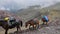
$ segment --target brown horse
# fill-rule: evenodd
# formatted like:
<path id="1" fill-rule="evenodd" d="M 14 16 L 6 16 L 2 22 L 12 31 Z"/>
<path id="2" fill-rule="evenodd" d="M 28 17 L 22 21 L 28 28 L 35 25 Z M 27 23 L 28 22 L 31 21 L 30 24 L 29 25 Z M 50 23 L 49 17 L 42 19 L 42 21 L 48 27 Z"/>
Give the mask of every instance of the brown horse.
<path id="1" fill-rule="evenodd" d="M 33 19 L 29 20 L 29 21 L 25 23 L 25 25 L 26 29 L 29 24 L 30 24 L 29 29 L 32 25 L 33 29 L 35 29 L 39 28 L 39 20 L 37 19 Z"/>
<path id="2" fill-rule="evenodd" d="M 1 27 L 5 29 L 5 34 L 7 34 L 8 30 L 13 28 L 16 27 L 17 28 L 17 32 L 19 28 L 20 30 L 19 24 L 22 28 L 22 21 L 20 21 L 20 20 L 11 26 L 9 26 L 7 21 L 3 20 L 0 20 L 0 26 L 3 26 Z"/>

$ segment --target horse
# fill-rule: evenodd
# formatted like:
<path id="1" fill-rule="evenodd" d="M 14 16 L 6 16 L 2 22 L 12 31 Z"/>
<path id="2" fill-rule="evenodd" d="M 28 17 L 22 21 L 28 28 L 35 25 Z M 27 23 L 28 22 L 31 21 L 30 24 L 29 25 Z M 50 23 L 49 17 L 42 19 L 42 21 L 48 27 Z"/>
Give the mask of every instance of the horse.
<path id="1" fill-rule="evenodd" d="M 0 26 L 5 29 L 5 34 L 8 34 L 8 30 L 13 28 L 16 27 L 17 28 L 17 32 L 19 28 L 21 31 L 20 26 L 22 27 L 22 25 L 23 25 L 21 20 L 20 20 L 12 25 L 10 26 L 9 26 L 7 21 L 5 20 L 0 20 Z"/>
<path id="2" fill-rule="evenodd" d="M 47 25 L 49 21 L 49 19 L 47 20 L 43 18 L 42 17 L 43 25 Z"/>
<path id="3" fill-rule="evenodd" d="M 39 20 L 37 19 L 33 20 L 35 19 L 32 19 L 30 20 L 25 23 L 25 27 L 27 28 L 29 24 L 30 25 L 29 28 L 29 30 L 32 25 L 33 29 L 38 29 L 39 27 Z"/>

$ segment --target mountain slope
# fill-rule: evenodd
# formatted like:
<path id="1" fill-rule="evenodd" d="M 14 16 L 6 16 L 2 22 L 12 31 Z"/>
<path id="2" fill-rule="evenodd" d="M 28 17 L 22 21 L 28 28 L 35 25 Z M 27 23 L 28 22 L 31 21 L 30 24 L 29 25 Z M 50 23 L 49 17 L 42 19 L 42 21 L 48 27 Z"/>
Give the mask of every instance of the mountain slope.
<path id="1" fill-rule="evenodd" d="M 25 9 L 18 10 L 16 14 L 20 16 L 24 22 L 28 20 L 32 19 L 38 16 L 39 14 L 40 16 L 40 5 L 34 5 L 36 6 L 31 6 Z"/>
<path id="2" fill-rule="evenodd" d="M 60 2 L 57 3 L 48 7 L 45 8 L 47 9 L 56 9 L 60 10 Z"/>

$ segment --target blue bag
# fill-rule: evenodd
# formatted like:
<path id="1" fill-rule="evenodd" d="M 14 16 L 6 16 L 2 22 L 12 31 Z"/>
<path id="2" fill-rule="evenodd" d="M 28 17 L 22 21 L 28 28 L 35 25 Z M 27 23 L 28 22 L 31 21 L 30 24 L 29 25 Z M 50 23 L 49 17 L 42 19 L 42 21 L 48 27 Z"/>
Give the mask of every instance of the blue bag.
<path id="1" fill-rule="evenodd" d="M 43 18 L 47 21 L 48 21 L 48 17 L 47 16 L 43 16 Z"/>

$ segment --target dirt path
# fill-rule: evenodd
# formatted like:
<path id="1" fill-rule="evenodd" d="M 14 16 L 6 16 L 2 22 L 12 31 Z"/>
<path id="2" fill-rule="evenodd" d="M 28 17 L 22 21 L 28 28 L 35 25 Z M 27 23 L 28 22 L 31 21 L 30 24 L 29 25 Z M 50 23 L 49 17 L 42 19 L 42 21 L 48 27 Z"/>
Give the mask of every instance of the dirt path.
<path id="1" fill-rule="evenodd" d="M 43 27 L 37 30 L 31 31 L 32 30 L 28 30 L 22 31 L 22 33 L 19 32 L 19 34 L 60 34 L 60 25 L 55 24 L 55 23 L 60 23 L 60 20 L 60 19 L 56 19 L 58 20 L 54 21 L 47 26 L 44 25 Z M 15 31 L 15 33 L 16 33 L 16 32 Z M 59 22 L 58 22 L 58 21 L 59 21 Z"/>

